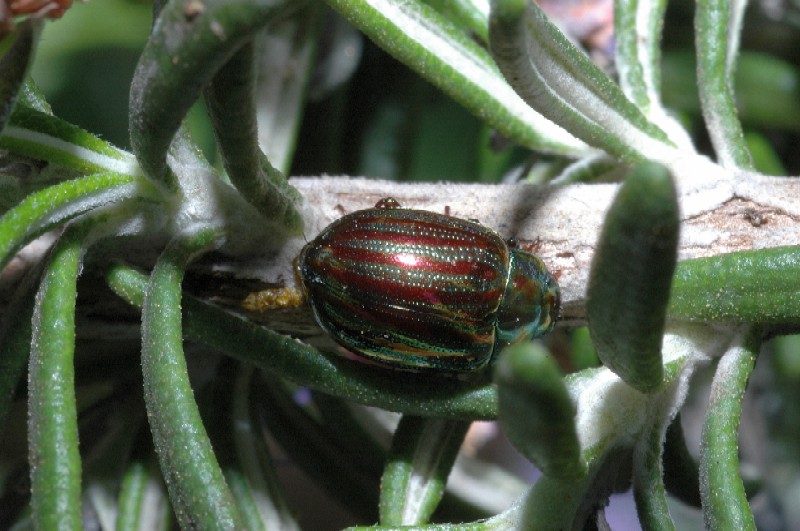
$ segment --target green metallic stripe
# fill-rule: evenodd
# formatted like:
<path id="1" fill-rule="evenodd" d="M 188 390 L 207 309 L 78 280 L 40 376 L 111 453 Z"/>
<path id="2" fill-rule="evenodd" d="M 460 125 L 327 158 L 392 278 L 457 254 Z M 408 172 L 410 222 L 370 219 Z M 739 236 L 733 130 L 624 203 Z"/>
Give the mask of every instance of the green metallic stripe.
<path id="1" fill-rule="evenodd" d="M 451 294 L 456 298 L 452 300 L 443 300 L 436 298 L 444 292 L 404 286 L 393 290 L 378 290 L 368 284 L 358 285 L 349 274 L 342 282 L 333 275 L 328 275 L 314 284 L 321 297 L 328 293 L 345 304 L 357 304 L 362 307 L 368 307 L 379 311 L 381 308 L 412 309 L 422 315 L 440 316 L 461 321 L 480 320 L 496 312 L 502 292 L 500 290 L 487 292 L 479 298 L 477 292 L 468 293 L 461 297 L 458 293 Z M 370 280 L 384 284 L 384 279 L 378 278 Z"/>
<path id="2" fill-rule="evenodd" d="M 319 307 L 327 310 L 326 314 L 335 318 L 330 321 L 337 323 L 339 327 L 352 329 L 359 333 L 365 328 L 374 323 L 375 337 L 386 331 L 397 330 L 393 335 L 402 336 L 415 327 L 419 330 L 430 329 L 437 331 L 449 332 L 435 338 L 438 344 L 449 340 L 455 344 L 452 340 L 456 335 L 465 336 L 464 343 L 468 346 L 477 336 L 493 333 L 493 316 L 477 319 L 472 319 L 451 313 L 426 312 L 391 304 L 375 305 L 366 305 L 357 299 L 337 297 L 335 292 L 316 293 Z M 398 322 L 406 323 L 398 327 Z"/>
<path id="3" fill-rule="evenodd" d="M 354 250 L 386 254 L 386 255 L 399 254 L 415 255 L 434 259 L 446 263 L 454 259 L 458 262 L 478 261 L 504 268 L 508 253 L 499 253 L 497 249 L 482 247 L 461 241 L 446 245 L 431 245 L 419 243 L 403 243 L 381 240 L 363 240 L 354 238 L 340 243 L 334 247 L 341 247 Z"/>
<path id="4" fill-rule="evenodd" d="M 356 275 L 376 279 L 386 283 L 399 284 L 410 288 L 427 289 L 452 293 L 469 293 L 474 295 L 476 291 L 500 293 L 504 288 L 505 275 L 498 275 L 494 278 L 481 278 L 466 274 L 447 274 L 422 270 L 416 270 L 398 266 L 391 266 L 359 262 L 354 260 L 341 260 L 340 264 L 342 268 L 347 270 L 349 275 Z"/>
<path id="5" fill-rule="evenodd" d="M 314 256 L 306 256 L 305 276 L 308 283 L 325 285 L 332 289 L 337 289 L 346 292 L 368 291 L 364 296 L 366 301 L 370 301 L 381 295 L 391 296 L 394 300 L 431 302 L 435 299 L 444 307 L 461 307 L 464 300 L 469 306 L 484 308 L 484 313 L 495 311 L 505 283 L 505 274 L 485 282 L 476 283 L 476 278 L 462 275 L 456 276 L 448 276 L 426 273 L 419 276 L 404 268 L 385 266 L 375 266 L 352 260 L 318 259 Z"/>
<path id="6" fill-rule="evenodd" d="M 488 324 L 481 328 L 464 322 L 457 328 L 448 320 L 423 320 L 422 325 L 443 328 L 443 333 L 430 336 L 412 333 L 419 327 L 407 326 L 397 326 L 390 317 L 373 315 L 373 320 L 338 301 L 318 300 L 316 306 L 316 313 L 318 320 L 329 333 L 360 354 L 372 358 L 401 360 L 414 356 L 420 359 L 441 356 L 467 356 L 477 357 L 490 356 L 494 343 L 494 327 Z"/>
<path id="7" fill-rule="evenodd" d="M 400 235 L 458 241 L 472 241 L 483 240 L 491 246 L 496 247 L 504 247 L 505 243 L 494 231 L 476 222 L 448 216 L 427 211 L 405 209 L 389 210 L 374 209 L 355 213 L 351 216 L 359 220 L 358 230 L 394 235 Z"/>
<path id="8" fill-rule="evenodd" d="M 355 212 L 345 217 L 358 218 L 360 227 L 369 230 L 375 230 L 389 232 L 399 232 L 403 226 L 418 227 L 426 227 L 436 232 L 443 228 L 445 232 L 452 232 L 456 236 L 466 233 L 486 235 L 491 239 L 501 239 L 491 229 L 477 222 L 424 210 L 400 208 L 396 209 L 386 209 L 374 208 Z"/>

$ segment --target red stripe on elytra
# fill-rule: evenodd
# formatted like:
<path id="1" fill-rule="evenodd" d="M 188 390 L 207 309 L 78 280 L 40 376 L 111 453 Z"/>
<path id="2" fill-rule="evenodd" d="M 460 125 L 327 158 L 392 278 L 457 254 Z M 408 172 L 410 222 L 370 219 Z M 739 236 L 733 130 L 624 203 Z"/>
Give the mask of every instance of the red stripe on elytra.
<path id="1" fill-rule="evenodd" d="M 471 320 L 459 319 L 458 323 L 447 317 L 426 315 L 404 311 L 396 311 L 388 306 L 382 307 L 380 311 L 355 305 L 343 305 L 338 301 L 332 301 L 341 315 L 343 308 L 348 315 L 348 319 L 334 318 L 341 330 L 348 330 L 356 343 L 387 344 L 395 341 L 400 345 L 407 345 L 408 338 L 442 348 L 464 350 L 473 350 L 480 344 L 493 343 L 494 327 L 479 320 Z M 417 351 L 417 355 L 423 354 Z"/>
<path id="2" fill-rule="evenodd" d="M 439 260 L 435 257 L 423 254 L 415 253 L 413 249 L 408 252 L 383 252 L 349 248 L 334 247 L 326 249 L 331 253 L 326 259 L 331 263 L 337 263 L 362 264 L 396 267 L 401 271 L 426 272 L 436 275 L 461 276 L 472 282 L 479 281 L 488 282 L 505 275 L 506 269 L 500 261 L 483 261 L 468 255 L 459 260 L 448 260 L 445 253 Z"/>
<path id="3" fill-rule="evenodd" d="M 481 289 L 479 283 L 473 281 L 468 277 L 462 277 L 465 282 L 453 282 L 438 286 L 429 285 L 425 286 L 416 286 L 406 283 L 400 278 L 396 279 L 380 278 L 344 269 L 328 269 L 325 274 L 343 285 L 357 287 L 360 292 L 365 292 L 374 299 L 384 296 L 398 302 L 405 301 L 420 301 L 435 305 L 439 305 L 455 308 L 461 307 L 466 297 L 471 306 L 485 306 L 489 312 L 496 308 L 505 286 L 502 282 L 490 283 L 491 289 Z M 463 289 L 453 289 L 459 287 Z"/>
<path id="4" fill-rule="evenodd" d="M 395 243 L 418 243 L 426 245 L 449 245 L 455 242 L 468 242 L 479 245 L 494 248 L 505 246 L 501 239 L 489 229 L 472 223 L 427 212 L 406 211 L 388 212 L 365 211 L 361 215 L 357 215 L 332 229 L 328 234 L 328 238 L 335 233 L 335 238 L 347 240 L 354 239 L 384 241 L 391 241 Z"/>
<path id="5" fill-rule="evenodd" d="M 374 241 L 405 245 L 416 245 L 436 247 L 457 247 L 466 246 L 492 250 L 501 249 L 506 246 L 499 237 L 491 237 L 495 235 L 479 232 L 470 232 L 462 230 L 423 230 L 415 225 L 412 230 L 401 231 L 376 229 L 357 227 L 351 229 L 327 238 L 326 244 L 330 245 L 341 240 L 345 245 L 353 241 Z"/>

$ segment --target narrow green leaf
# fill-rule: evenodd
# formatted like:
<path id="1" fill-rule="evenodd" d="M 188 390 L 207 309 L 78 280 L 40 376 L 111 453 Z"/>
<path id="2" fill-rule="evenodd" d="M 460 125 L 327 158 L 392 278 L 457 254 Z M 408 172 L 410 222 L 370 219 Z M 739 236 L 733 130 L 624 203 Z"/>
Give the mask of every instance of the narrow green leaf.
<path id="1" fill-rule="evenodd" d="M 233 393 L 232 416 L 229 420 L 233 430 L 233 440 L 239 468 L 243 475 L 244 486 L 253 500 L 254 507 L 262 524 L 265 529 L 278 529 L 290 531 L 300 529 L 285 500 L 277 475 L 266 439 L 258 429 L 258 423 L 253 414 L 251 406 L 252 398 L 252 385 L 255 368 L 248 364 L 240 364 L 235 379 Z M 241 497 L 234 493 L 238 501 Z"/>
<path id="2" fill-rule="evenodd" d="M 594 346 L 592 343 L 588 327 L 584 326 L 579 328 L 573 329 L 570 333 L 570 353 L 571 369 L 578 371 L 585 369 L 597 367 L 601 365 Z"/>
<path id="3" fill-rule="evenodd" d="M 637 107 L 626 98 L 619 86 L 613 82 L 562 34 L 535 3 L 527 0 L 493 0 L 490 20 L 490 39 L 492 54 L 504 75 L 517 93 L 533 108 L 591 145 L 603 149 L 613 156 L 625 159 L 648 159 L 667 161 L 674 158 L 674 147 L 664 132 L 646 118 Z"/>
<path id="4" fill-rule="evenodd" d="M 29 397 L 28 440 L 31 481 L 31 501 L 34 524 L 41 529 L 82 529 L 81 508 L 81 461 L 78 445 L 78 425 L 74 379 L 75 305 L 77 293 L 77 278 L 81 267 L 82 244 L 89 228 L 88 224 L 70 227 L 61 237 L 53 250 L 38 293 L 33 314 L 31 350 L 29 366 Z"/>
<path id="5" fill-rule="evenodd" d="M 167 165 L 167 151 L 189 109 L 199 96 L 203 88 L 238 49 L 252 38 L 254 33 L 266 24 L 302 3 L 285 0 L 210 0 L 197 4 L 187 4 L 182 0 L 169 0 L 161 9 L 148 42 L 137 65 L 131 89 L 129 115 L 132 147 L 146 174 L 174 192 L 178 189 L 178 182 Z"/>
<path id="6" fill-rule="evenodd" d="M 254 418 L 250 407 L 252 395 L 250 381 L 255 370 L 252 366 L 237 363 L 232 360 L 223 360 L 215 366 L 214 378 L 202 388 L 202 393 L 198 398 L 198 404 L 202 412 L 205 427 L 246 529 L 254 531 L 274 528 L 291 530 L 298 528 L 286 507 L 274 476 L 271 460 L 264 436 Z"/>
<path id="7" fill-rule="evenodd" d="M 290 17 L 280 20 L 257 34 L 255 39 L 257 76 L 256 99 L 259 144 L 266 157 L 282 175 L 287 175 L 290 170 L 306 103 L 308 85 L 313 75 L 314 85 L 318 87 L 321 67 L 318 60 L 318 46 L 323 36 L 327 45 L 336 47 L 327 40 L 332 38 L 322 2 L 311 2 L 304 8 L 299 10 Z M 337 68 L 338 62 L 334 61 L 329 66 L 336 76 L 344 76 L 345 68 Z M 350 59 L 349 54 L 335 54 L 339 58 L 343 55 Z M 348 26 L 350 32 L 355 33 L 355 29 Z M 359 54 L 354 53 L 354 64 Z M 340 20 L 341 25 L 347 24 Z"/>
<path id="8" fill-rule="evenodd" d="M 619 84 L 625 96 L 638 107 L 648 119 L 658 126 L 667 134 L 671 141 L 686 151 L 693 152 L 692 140 L 680 123 L 667 113 L 660 100 L 661 80 L 661 37 L 667 0 L 617 0 L 615 4 L 614 18 L 615 40 L 615 66 L 619 76 Z"/>
<path id="9" fill-rule="evenodd" d="M 323 355 L 289 337 L 266 330 L 200 301 L 191 303 L 187 300 L 184 305 L 187 312 L 187 332 L 189 336 L 243 361 L 248 361 L 265 370 L 270 371 L 313 389 L 389 410 L 424 416 L 438 416 L 457 419 L 490 419 L 496 416 L 497 401 L 496 390 L 490 385 L 480 382 L 461 382 L 455 379 L 445 379 L 440 376 L 404 373 L 388 370 L 379 371 L 345 359 Z"/>
<path id="10" fill-rule="evenodd" d="M 585 529 L 594 511 L 595 504 L 608 499 L 615 484 L 630 472 L 629 464 L 630 452 L 625 449 L 614 450 L 610 449 L 587 461 L 589 472 L 579 479 L 568 479 L 552 477 L 546 475 L 537 480 L 526 496 L 518 502 L 518 506 L 511 523 L 505 529 Z"/>
<path id="11" fill-rule="evenodd" d="M 385 409 L 415 415 L 467 420 L 492 419 L 497 416 L 497 396 L 495 386 L 482 382 L 466 382 L 453 378 L 375 369 L 344 359 L 323 355 L 315 349 L 286 336 L 276 333 L 187 295 L 183 300 L 185 332 L 187 336 L 236 358 L 315 390 Z M 146 282 L 142 274 L 117 264 L 107 272 L 107 281 L 113 290 L 130 304 L 140 307 Z"/>
<path id="12" fill-rule="evenodd" d="M 756 131 L 749 131 L 745 133 L 745 141 L 752 156 L 753 160 L 753 166 L 755 170 L 765 175 L 780 176 L 785 176 L 789 174 L 784 165 L 778 152 L 778 147 L 769 140 L 766 135 Z"/>
<path id="13" fill-rule="evenodd" d="M 739 119 L 748 126 L 795 131 L 800 130 L 800 70 L 792 63 L 770 55 L 744 50 L 738 55 L 735 76 L 735 98 Z M 696 60 L 692 54 L 677 51 L 664 54 L 662 66 L 664 71 L 662 88 L 665 102 L 671 109 L 695 115 L 701 112 L 699 98 L 696 91 L 686 89 L 697 85 Z"/>
<path id="14" fill-rule="evenodd" d="M 671 319 L 692 321 L 785 324 L 797 324 L 800 320 L 800 276 L 786 273 L 796 271 L 800 264 L 800 247 L 779 247 L 768 249 L 738 252 L 711 257 L 682 261 L 677 266 L 668 312 Z"/>
<path id="15" fill-rule="evenodd" d="M 420 525 L 427 522 L 435 510 L 443 495 L 447 479 L 470 424 L 470 422 L 403 416 L 395 433 L 388 461 L 381 480 L 380 511 L 380 525 Z"/>
<path id="16" fill-rule="evenodd" d="M 633 474 L 633 490 L 638 514 L 644 529 L 655 529 L 667 531 L 675 529 L 675 525 L 669 513 L 662 471 L 662 453 L 664 434 L 664 428 L 662 424 L 662 416 L 654 415 L 654 419 L 644 432 L 634 451 Z"/>
<path id="17" fill-rule="evenodd" d="M 783 128 L 796 131 L 800 128 L 800 70 L 794 62 L 787 61 L 779 57 L 748 51 L 738 55 L 735 76 L 735 96 L 739 117 L 746 123 L 772 128 Z"/>
<path id="18" fill-rule="evenodd" d="M 754 329 L 744 332 L 738 342 L 721 358 L 712 383 L 710 398 L 701 438 L 700 469 L 700 489 L 705 525 L 709 530 L 756 530 L 755 524 L 747 499 L 740 472 L 738 450 L 738 432 L 743 397 L 761 345 L 760 331 Z"/>
<path id="19" fill-rule="evenodd" d="M 652 423 L 653 406 L 662 399 L 642 394 L 626 385 L 621 385 L 619 379 L 606 368 L 597 368 L 571 374 L 564 379 L 570 396 L 577 407 L 581 442 L 586 445 L 582 450 L 581 457 L 587 466 L 586 473 L 577 479 L 563 479 L 545 475 L 537 480 L 533 487 L 507 510 L 491 518 L 474 523 L 456 524 L 449 526 L 431 526 L 430 529 L 474 529 L 478 530 L 537 529 L 582 529 L 596 508 L 607 501 L 610 494 L 630 481 L 632 453 L 632 446 L 644 427 Z M 674 397 L 676 389 L 689 376 L 694 364 L 688 361 L 695 352 L 676 356 L 665 366 L 666 384 L 674 387 L 665 389 L 664 393 Z M 379 529 L 398 529 L 398 526 L 384 526 Z"/>
<path id="20" fill-rule="evenodd" d="M 340 443 L 337 426 L 323 426 L 300 404 L 295 401 L 284 383 L 266 375 L 261 375 L 253 389 L 254 416 L 260 431 L 270 433 L 294 462 L 309 475 L 335 499 L 352 513 L 368 521 L 377 520 L 378 490 L 381 469 L 368 470 L 360 460 L 361 454 L 358 447 L 348 447 Z"/>
<path id="21" fill-rule="evenodd" d="M 585 145 L 556 125 L 535 112 L 518 97 L 500 74 L 489 53 L 433 8 L 417 0 L 398 2 L 391 0 L 326 0 L 330 5 L 381 47 L 453 98 L 508 138 L 526 147 L 571 156 L 583 155 L 590 151 Z"/>
<path id="22" fill-rule="evenodd" d="M 516 518 L 525 518 L 520 525 L 535 525 L 544 529 L 580 529 L 598 506 L 604 504 L 612 492 L 628 486 L 631 476 L 632 446 L 645 428 L 653 422 L 654 399 L 620 383 L 619 379 L 605 367 L 572 374 L 566 378 L 566 383 L 578 411 L 577 423 L 582 446 L 582 458 L 587 467 L 587 473 L 579 479 L 564 479 L 547 476 L 541 477 L 518 506 L 523 512 Z M 692 368 L 685 359 L 667 363 L 667 385 L 679 385 L 679 375 Z M 674 387 L 664 392 L 674 394 Z"/>
<path id="23" fill-rule="evenodd" d="M 4 37 L 0 43 L 0 133 L 4 130 L 17 100 L 18 95 L 24 83 L 28 69 L 31 63 L 38 34 L 42 24 L 41 20 L 28 19 L 19 25 L 13 33 Z"/>
<path id="24" fill-rule="evenodd" d="M 603 363 L 630 385 L 643 392 L 652 392 L 661 386 L 663 375 L 661 345 L 673 272 L 675 268 L 680 224 L 676 191 L 669 172 L 659 165 L 649 163 L 636 166 L 628 176 L 619 191 L 605 220 L 591 270 L 587 298 L 587 316 L 590 332 L 599 356 Z"/>
<path id="25" fill-rule="evenodd" d="M 605 368 L 590 369 L 568 375 L 564 380 L 573 402 L 578 410 L 576 423 L 582 447 L 580 456 L 586 464 L 587 473 L 578 479 L 563 479 L 545 475 L 536 482 L 528 494 L 518 501 L 505 515 L 506 528 L 582 529 L 593 508 L 605 502 L 610 494 L 629 481 L 631 476 L 632 446 L 646 427 L 653 422 L 653 405 L 659 406 L 663 396 L 675 396 L 675 390 L 691 373 L 694 364 L 688 361 L 694 352 L 681 355 L 677 352 L 671 352 L 673 360 L 665 365 L 665 390 L 662 396 L 645 395 L 626 385 L 622 385 L 618 377 Z M 678 403 L 670 406 L 680 407 Z"/>
<path id="26" fill-rule="evenodd" d="M 662 18 L 666 2 L 662 0 L 655 2 L 632 0 L 617 0 L 614 5 L 615 53 L 615 66 L 619 73 L 620 85 L 626 96 L 642 110 L 646 112 L 649 108 L 654 94 L 653 90 L 658 88 L 657 80 L 658 62 L 652 62 L 660 57 L 649 57 L 649 52 L 659 50 L 658 46 L 650 45 L 660 41 L 660 32 L 653 34 L 637 31 L 639 27 L 637 17 L 639 8 L 654 8 Z M 646 37 L 648 42 L 640 42 L 640 36 Z M 647 67 L 647 76 L 644 72 Z"/>
<path id="27" fill-rule="evenodd" d="M 30 77 L 28 77 L 19 94 L 19 103 L 38 111 L 52 116 L 52 109 L 47 101 L 46 101 L 43 93 Z"/>
<path id="28" fill-rule="evenodd" d="M 26 369 L 31 347 L 31 322 L 36 294 L 41 274 L 41 267 L 34 267 L 26 273 L 24 277 L 17 287 L 11 300 L 7 305 L 5 309 L 0 330 L 0 425 L 4 425 L 18 385 Z"/>
<path id="29" fill-rule="evenodd" d="M 746 0 L 698 0 L 695 12 L 695 26 L 698 86 L 701 105 L 707 129 L 719 161 L 724 167 L 733 168 L 752 169 L 752 159 L 745 142 L 741 125 L 736 111 L 732 85 L 743 11 L 747 3 Z"/>
<path id="30" fill-rule="evenodd" d="M 201 419 L 189 380 L 183 349 L 181 305 L 181 283 L 186 266 L 195 255 L 211 247 L 218 236 L 214 231 L 203 231 L 198 234 L 173 240 L 156 263 L 146 290 L 142 312 L 142 368 L 144 380 L 144 397 L 154 442 L 175 513 L 182 527 L 187 528 L 225 529 L 242 528 L 242 523 L 231 494 L 217 462 Z"/>
<path id="31" fill-rule="evenodd" d="M 235 52 L 232 58 L 219 69 L 206 92 L 206 102 L 219 145 L 225 168 L 232 183 L 250 203 L 254 205 L 266 219 L 274 220 L 297 234 L 302 231 L 302 219 L 285 192 L 290 186 L 283 175 L 266 161 L 262 164 L 263 155 L 258 146 L 255 97 L 254 45 L 249 41 Z"/>
<path id="32" fill-rule="evenodd" d="M 583 476 L 586 472 L 585 466 L 580 457 L 580 448 L 575 425 L 575 408 L 568 394 L 561 372 L 548 352 L 540 344 L 530 343 L 512 346 L 504 350 L 496 368 L 495 381 L 498 386 L 499 408 L 499 419 L 505 433 L 514 446 L 545 474 L 554 478 L 573 479 Z"/>
<path id="33" fill-rule="evenodd" d="M 244 525 L 244 529 L 252 531 L 265 531 L 268 529 L 261 517 L 255 494 L 247 477 L 240 468 L 232 467 L 224 467 L 224 476 L 226 481 L 229 486 Z"/>
<path id="34" fill-rule="evenodd" d="M 138 460 L 131 463 L 127 468 L 123 476 L 118 499 L 117 512 L 117 518 L 115 524 L 115 529 L 119 531 L 134 531 L 138 529 L 148 480 L 148 472 L 146 464 Z"/>
<path id="35" fill-rule="evenodd" d="M 117 505 L 117 517 L 113 528 L 118 531 L 171 531 L 174 527 L 174 520 L 166 490 L 156 464 L 149 459 L 135 459 L 128 465 L 123 474 Z"/>
<path id="36" fill-rule="evenodd" d="M 488 3 L 474 0 L 424 0 L 424 2 L 432 6 L 446 18 L 453 20 L 459 26 L 463 28 L 468 35 L 478 38 L 482 44 L 487 44 L 489 39 L 488 34 Z"/>
<path id="37" fill-rule="evenodd" d="M 140 174 L 136 161 L 130 154 L 107 143 L 72 124 L 39 110 L 27 106 L 17 105 L 14 110 L 5 129 L 0 133 L 0 148 L 8 150 L 12 153 L 50 162 L 86 173 L 105 172 L 112 172 L 135 177 Z"/>
<path id="38" fill-rule="evenodd" d="M 136 186 L 141 184 L 131 176 L 111 173 L 101 173 L 61 183 L 31 194 L 20 203 L 0 217 L 0 268 L 4 267 L 20 248 L 45 232 L 66 221 L 94 209 L 136 197 L 147 190 L 147 186 Z"/>
<path id="39" fill-rule="evenodd" d="M 134 307 L 141 308 L 144 303 L 144 298 L 147 287 L 148 279 L 146 275 L 127 266 L 118 263 L 111 265 L 106 273 L 106 282 L 115 294 Z"/>
<path id="40" fill-rule="evenodd" d="M 566 167 L 556 178 L 552 179 L 551 184 L 558 185 L 577 183 L 581 183 L 604 182 L 608 180 L 614 180 L 613 175 L 620 174 L 620 179 L 627 167 L 603 153 L 595 156 L 585 157 L 574 162 Z"/>

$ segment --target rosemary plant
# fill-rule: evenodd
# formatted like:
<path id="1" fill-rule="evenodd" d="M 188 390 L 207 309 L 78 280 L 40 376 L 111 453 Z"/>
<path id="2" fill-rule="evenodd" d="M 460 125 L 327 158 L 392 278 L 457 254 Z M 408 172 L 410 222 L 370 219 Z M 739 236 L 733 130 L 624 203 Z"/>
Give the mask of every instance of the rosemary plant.
<path id="1" fill-rule="evenodd" d="M 791 495 L 798 487 L 798 341 L 791 335 L 800 325 L 800 186 L 795 178 L 771 177 L 798 162 L 778 148 L 798 142 L 800 72 L 782 59 L 778 42 L 767 56 L 740 49 L 752 21 L 767 13 L 741 0 L 697 0 L 687 21 L 685 1 L 615 0 L 612 17 L 601 66 L 544 1 L 516 0 L 155 0 L 152 8 L 127 0 L 109 0 L 70 7 L 70 1 L 0 3 L 0 308 L 0 528 L 234 529 L 413 528 L 450 529 L 602 529 L 610 496 L 630 490 L 643 528 L 780 529 L 800 526 Z M 293 264 L 302 246 L 333 220 L 389 195 L 406 206 L 475 219 L 541 256 L 561 285 L 561 317 L 556 331 L 543 341 L 511 345 L 476 375 L 399 371 L 341 357 L 304 304 Z M 118 147 L 54 112 L 39 86 L 38 61 L 53 63 L 60 37 L 71 32 L 140 48 L 129 86 L 128 131 Z M 540 472 L 526 482 L 464 447 L 477 420 L 495 420 L 507 439 Z M 346 514 L 335 520 L 286 485 L 287 460 L 307 474 Z M 765 421 L 745 392 L 761 353 L 761 393 L 774 403 Z M 779 33 L 797 40 L 797 13 L 788 7 Z M 76 29 L 82 11 L 96 10 L 99 22 Z M 291 178 L 288 173 L 345 176 Z"/>

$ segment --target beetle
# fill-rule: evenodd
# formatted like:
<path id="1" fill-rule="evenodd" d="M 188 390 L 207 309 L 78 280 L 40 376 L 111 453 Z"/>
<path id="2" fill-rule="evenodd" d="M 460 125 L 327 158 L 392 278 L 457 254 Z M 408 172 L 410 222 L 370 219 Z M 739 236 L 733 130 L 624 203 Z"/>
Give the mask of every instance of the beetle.
<path id="1" fill-rule="evenodd" d="M 333 222 L 302 249 L 297 262 L 298 273 L 318 324 L 339 344 L 356 355 L 385 366 L 416 371 L 434 370 L 457 373 L 481 370 L 506 345 L 544 335 L 554 328 L 561 297 L 558 285 L 540 258 L 505 241 L 494 231 L 476 222 L 427 211 L 402 208 L 394 198 L 383 198 L 372 208 L 353 212 Z"/>

